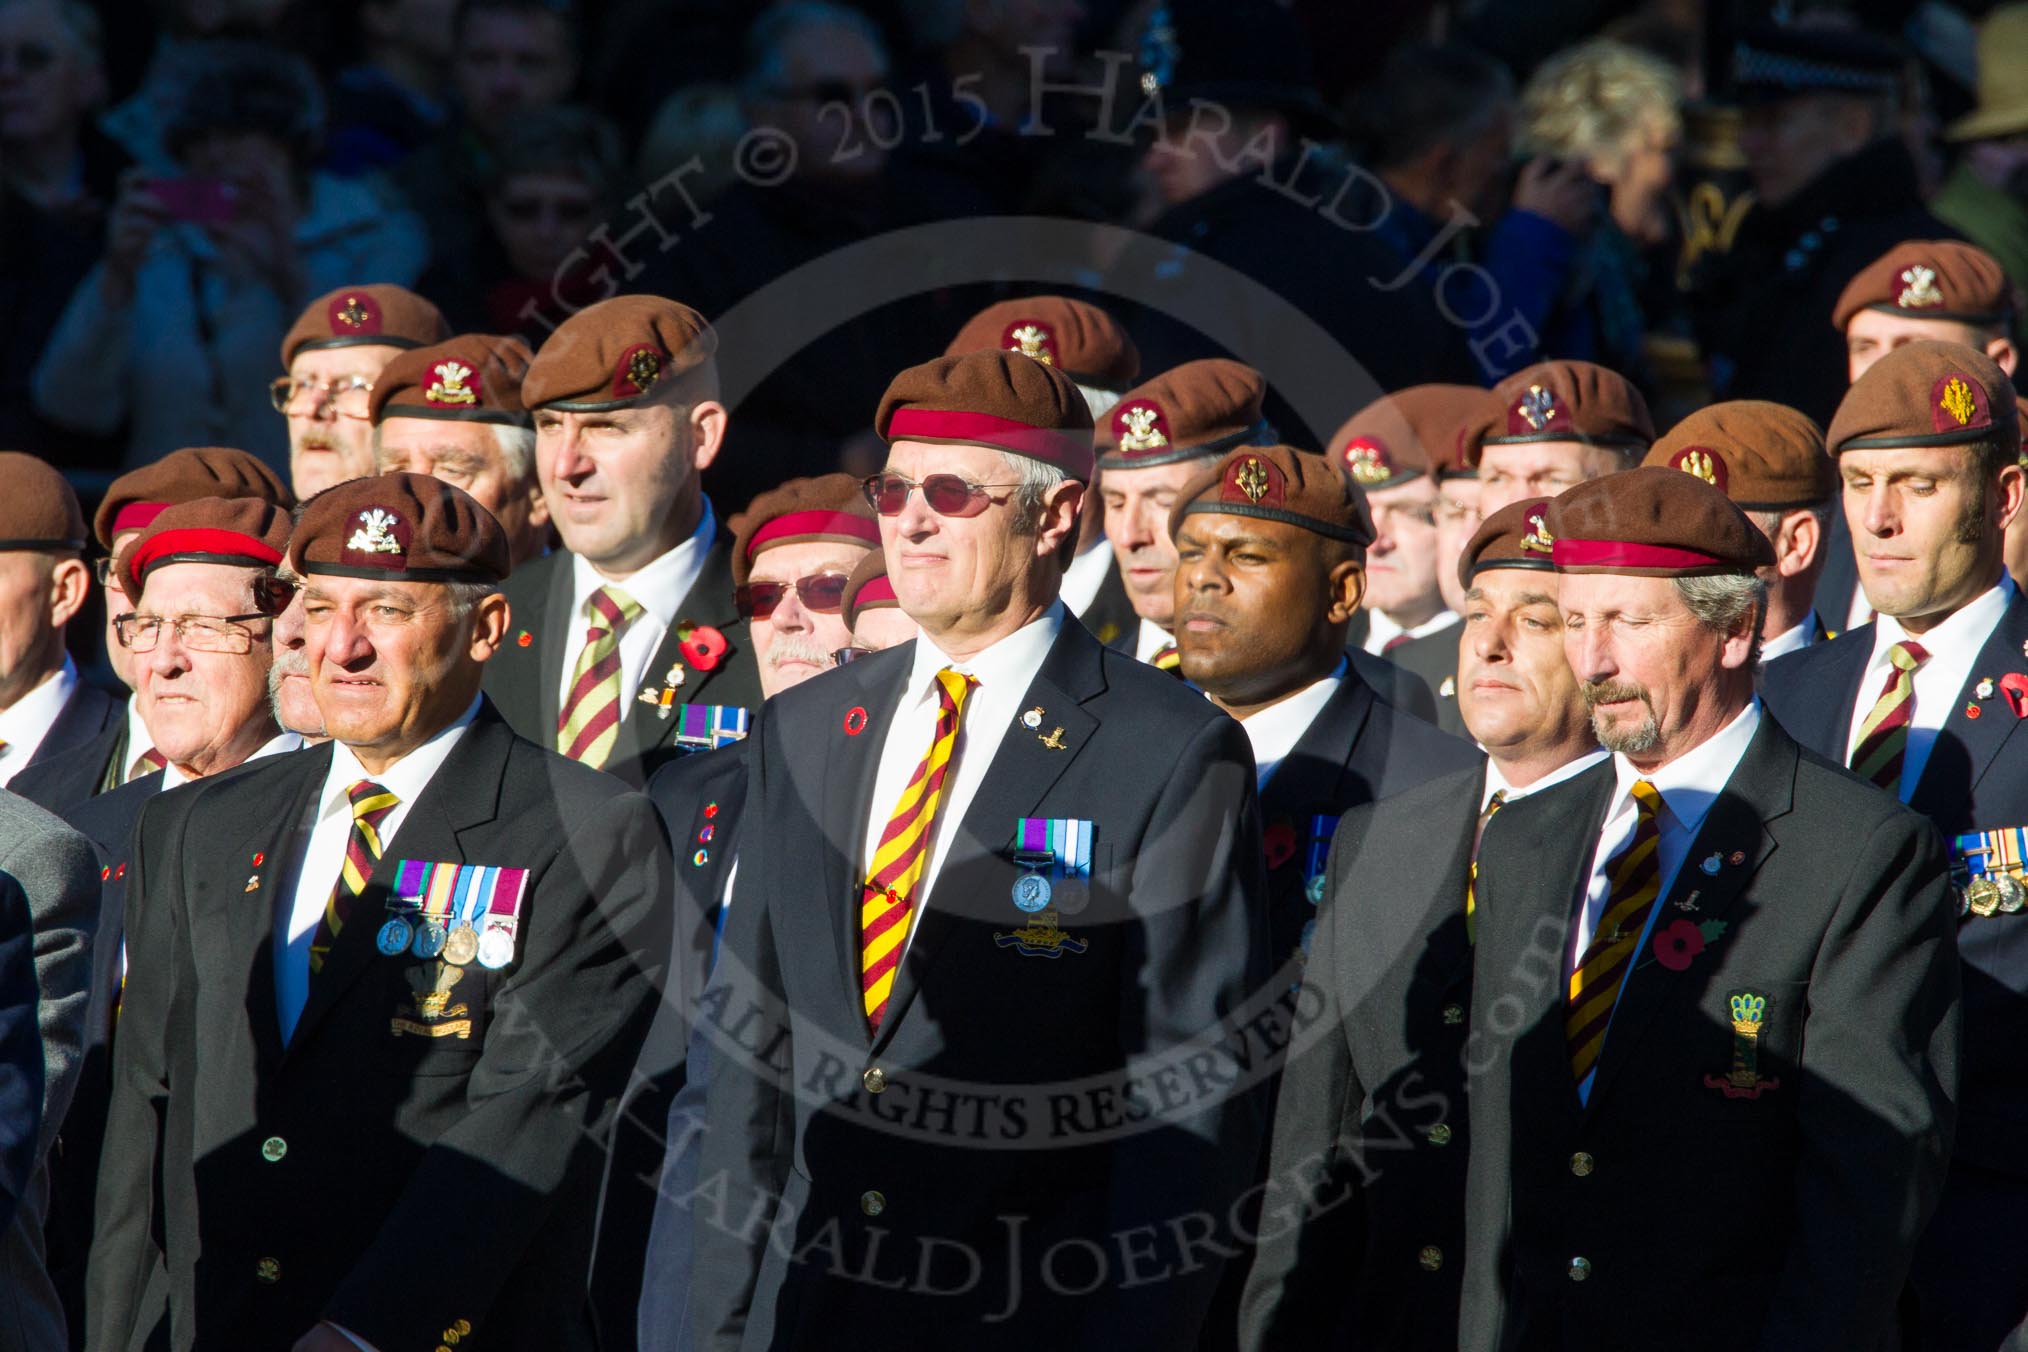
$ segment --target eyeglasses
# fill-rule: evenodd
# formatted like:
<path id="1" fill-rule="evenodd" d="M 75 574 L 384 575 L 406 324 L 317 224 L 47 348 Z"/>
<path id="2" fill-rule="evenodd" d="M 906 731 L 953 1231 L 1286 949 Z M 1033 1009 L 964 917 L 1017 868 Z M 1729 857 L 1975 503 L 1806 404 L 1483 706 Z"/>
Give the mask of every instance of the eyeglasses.
<path id="1" fill-rule="evenodd" d="M 369 416 L 373 380 L 353 374 L 333 381 L 297 380 L 286 376 L 272 380 L 269 387 L 272 406 L 283 414 L 314 415 L 320 405 L 328 401 L 339 416 L 363 420 Z"/>
<path id="2" fill-rule="evenodd" d="M 843 666 L 864 657 L 871 656 L 875 650 L 860 646 L 848 646 L 834 651 L 832 655 L 834 664 L 838 666 Z"/>
<path id="3" fill-rule="evenodd" d="M 163 628 L 172 628 L 181 644 L 192 651 L 245 654 L 250 651 L 255 636 L 242 624 L 273 617 L 256 612 L 222 617 L 184 616 L 174 619 L 131 612 L 114 617 L 115 635 L 123 647 L 135 653 L 149 653 L 158 646 Z"/>
<path id="4" fill-rule="evenodd" d="M 301 588 L 301 582 L 283 578 L 271 572 L 256 577 L 252 584 L 252 598 L 257 614 L 270 618 L 280 616 L 294 600 Z"/>
<path id="5" fill-rule="evenodd" d="M 982 513 L 988 504 L 1001 501 L 992 497 L 988 490 L 1018 488 L 1020 484 L 973 484 L 953 474 L 937 473 L 917 482 L 896 474 L 875 474 L 862 481 L 862 490 L 870 506 L 881 516 L 895 517 L 903 511 L 912 491 L 920 489 L 928 507 L 939 516 L 966 518 Z"/>
<path id="6" fill-rule="evenodd" d="M 804 608 L 817 613 L 831 614 L 840 611 L 848 576 L 836 573 L 807 576 L 792 582 L 754 582 L 735 587 L 735 605 L 742 618 L 768 619 L 793 588 Z"/>
<path id="7" fill-rule="evenodd" d="M 123 586 L 114 566 L 115 561 L 113 556 L 108 555 L 94 560 L 92 565 L 94 578 L 101 587 L 107 588 Z"/>

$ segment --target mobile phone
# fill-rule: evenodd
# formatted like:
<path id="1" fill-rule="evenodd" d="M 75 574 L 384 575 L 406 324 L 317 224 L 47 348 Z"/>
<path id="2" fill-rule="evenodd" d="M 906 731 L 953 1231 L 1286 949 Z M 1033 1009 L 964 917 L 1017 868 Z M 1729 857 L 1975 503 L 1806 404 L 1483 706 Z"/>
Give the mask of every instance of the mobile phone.
<path id="1" fill-rule="evenodd" d="M 236 214 L 237 191 L 232 185 L 219 178 L 193 177 L 146 179 L 140 187 L 156 199 L 173 218 L 196 224 L 214 224 L 232 220 Z"/>

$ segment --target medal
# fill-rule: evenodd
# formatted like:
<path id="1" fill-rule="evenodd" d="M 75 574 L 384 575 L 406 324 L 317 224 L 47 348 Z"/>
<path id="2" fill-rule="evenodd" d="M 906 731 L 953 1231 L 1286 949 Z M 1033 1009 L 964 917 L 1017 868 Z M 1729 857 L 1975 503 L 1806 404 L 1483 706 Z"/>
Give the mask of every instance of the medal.
<path id="1" fill-rule="evenodd" d="M 1999 890 L 1998 910 L 2003 913 L 2012 914 L 2020 912 L 2028 902 L 2028 887 L 2024 885 L 2018 877 L 2012 874 L 2003 874 L 1994 879 Z"/>
<path id="2" fill-rule="evenodd" d="M 1030 872 L 1022 875 L 1013 885 L 1012 898 L 1016 907 L 1025 913 L 1033 914 L 1047 908 L 1052 895 L 1052 888 L 1048 879 L 1039 872 Z"/>
<path id="3" fill-rule="evenodd" d="M 477 954 L 479 963 L 487 969 L 498 970 L 512 961 L 514 954 L 514 929 L 507 925 L 497 923 L 489 926 L 478 941 Z"/>
<path id="4" fill-rule="evenodd" d="M 1970 883 L 1966 889 L 1966 903 L 1971 913 L 1983 918 L 1992 916 L 1998 910 L 2002 890 L 1991 877 L 1981 876 Z"/>
<path id="5" fill-rule="evenodd" d="M 443 955 L 446 961 L 457 966 L 469 965 L 477 957 L 480 939 L 478 932 L 469 924 L 463 924 L 450 932 L 444 944 Z"/>
<path id="6" fill-rule="evenodd" d="M 1052 893 L 1055 909 L 1066 916 L 1080 914 L 1088 904 L 1090 890 L 1082 876 L 1060 877 L 1053 886 Z"/>
<path id="7" fill-rule="evenodd" d="M 417 926 L 411 950 L 414 956 L 423 959 L 435 959 L 443 953 L 449 934 L 448 928 L 437 920 L 425 920 Z"/>
<path id="8" fill-rule="evenodd" d="M 398 915 L 388 919 L 380 928 L 377 935 L 377 948 L 382 955 L 391 957 L 400 955 L 408 949 L 414 937 L 413 929 L 407 920 Z"/>

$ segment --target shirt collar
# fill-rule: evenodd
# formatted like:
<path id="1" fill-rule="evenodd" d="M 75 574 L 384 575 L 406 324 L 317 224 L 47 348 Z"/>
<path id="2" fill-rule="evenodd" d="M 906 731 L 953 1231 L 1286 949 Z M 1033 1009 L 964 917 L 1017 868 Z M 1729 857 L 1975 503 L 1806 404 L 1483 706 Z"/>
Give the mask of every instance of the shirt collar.
<path id="1" fill-rule="evenodd" d="M 0 739 L 26 753 L 38 746 L 76 688 L 79 679 L 73 662 L 67 654 L 60 668 L 0 713 Z"/>
<path id="2" fill-rule="evenodd" d="M 2016 590 L 2013 580 L 2004 570 L 1997 583 L 1954 612 L 1922 635 L 1910 636 L 1895 617 L 1882 614 L 1876 617 L 1874 641 L 1869 670 L 1886 665 L 1888 651 L 1894 644 L 1912 639 L 1933 655 L 1953 650 L 1972 654 L 1971 660 L 2002 617 Z"/>
<path id="3" fill-rule="evenodd" d="M 1503 802 L 1511 802 L 1542 791 L 1573 778 L 1605 760 L 1608 754 L 1603 749 L 1595 748 L 1522 786 L 1511 785 L 1496 762 L 1488 758 L 1481 807 L 1482 811 L 1496 791 L 1503 794 Z"/>
<path id="4" fill-rule="evenodd" d="M 677 611 L 694 581 L 704 556 L 718 533 L 713 505 L 706 495 L 696 529 L 685 541 L 624 578 L 602 577 L 588 560 L 575 554 L 572 559 L 574 598 L 572 622 L 582 618 L 585 604 L 595 590 L 608 584 L 620 588 L 665 630 L 677 620 Z"/>
<path id="5" fill-rule="evenodd" d="M 1291 753 L 1325 706 L 1340 688 L 1349 666 L 1347 659 L 1342 658 L 1330 673 L 1282 700 L 1239 720 L 1253 748 L 1255 760 L 1263 782 L 1276 766 Z"/>
<path id="6" fill-rule="evenodd" d="M 933 676 L 947 666 L 977 679 L 981 686 L 1018 692 L 1026 690 L 1056 640 L 1067 614 L 1060 600 L 1051 604 L 1042 615 L 963 662 L 951 660 L 926 634 L 916 643 L 909 688 L 910 696 L 927 698 L 931 690 Z"/>
<path id="7" fill-rule="evenodd" d="M 1729 724 L 1704 742 L 1650 774 L 1639 770 L 1623 755 L 1614 755 L 1617 784 L 1614 811 L 1631 797 L 1632 785 L 1644 779 L 1656 789 L 1665 808 L 1682 829 L 1694 835 L 1732 775 L 1761 722 L 1761 703 L 1756 695 Z"/>
<path id="8" fill-rule="evenodd" d="M 1759 658 L 1763 664 L 1786 654 L 1803 649 L 1813 642 L 1818 626 L 1818 617 L 1814 609 L 1806 615 L 1801 623 L 1782 633 L 1763 641 Z"/>
<path id="9" fill-rule="evenodd" d="M 1164 647 L 1174 642 L 1173 636 L 1153 622 L 1143 618 L 1138 621 L 1135 658 L 1145 663 L 1151 662 L 1155 654 Z"/>
<path id="10" fill-rule="evenodd" d="M 328 816 L 346 807 L 348 788 L 360 779 L 371 780 L 396 796 L 403 807 L 412 804 L 453 751 L 477 715 L 482 700 L 476 695 L 463 714 L 378 775 L 367 772 L 350 747 L 334 740 L 332 762 L 326 778 L 321 815 Z"/>

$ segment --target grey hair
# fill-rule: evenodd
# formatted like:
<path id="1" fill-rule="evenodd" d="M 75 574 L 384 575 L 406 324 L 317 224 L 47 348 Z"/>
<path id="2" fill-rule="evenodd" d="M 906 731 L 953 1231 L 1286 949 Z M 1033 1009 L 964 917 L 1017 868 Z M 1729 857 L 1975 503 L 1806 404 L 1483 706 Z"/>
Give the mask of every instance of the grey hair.
<path id="1" fill-rule="evenodd" d="M 533 480 L 536 474 L 535 465 L 536 436 L 532 426 L 511 426 L 500 424 L 491 424 L 497 446 L 508 474 L 514 480 L 525 483 Z"/>
<path id="2" fill-rule="evenodd" d="M 501 591 L 501 586 L 492 582 L 471 582 L 455 581 L 442 584 L 448 596 L 448 605 L 454 622 L 463 622 L 485 598 Z"/>
<path id="3" fill-rule="evenodd" d="M 1775 539 L 1780 529 L 1781 521 L 1788 512 L 1797 508 L 1775 510 L 1747 510 L 1745 514 L 1771 540 Z M 1827 502 L 1800 509 L 1807 510 L 1816 520 L 1821 530 L 1828 530 L 1835 504 Z"/>
<path id="4" fill-rule="evenodd" d="M 1079 384 L 1078 388 L 1095 422 L 1104 418 L 1122 399 L 1122 393 Z"/>
<path id="5" fill-rule="evenodd" d="M 1675 590 L 1700 625 L 1719 633 L 1731 633 L 1743 619 L 1752 618 L 1752 645 L 1749 656 L 1749 667 L 1758 662 L 1761 639 L 1760 629 L 1765 616 L 1768 594 L 1767 584 L 1755 574 L 1721 574 L 1673 578 Z"/>
<path id="6" fill-rule="evenodd" d="M 1024 533 L 1034 534 L 1040 527 L 1040 514 L 1045 500 L 1052 489 L 1066 481 L 1067 476 L 1062 469 L 1030 457 L 1002 451 L 1002 460 L 1017 483 L 1015 494 L 1016 513 Z"/>

